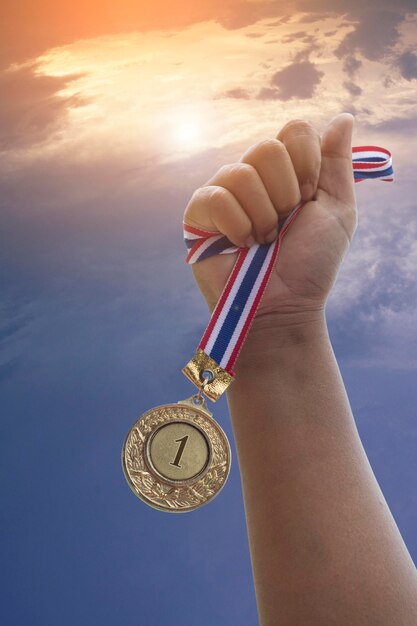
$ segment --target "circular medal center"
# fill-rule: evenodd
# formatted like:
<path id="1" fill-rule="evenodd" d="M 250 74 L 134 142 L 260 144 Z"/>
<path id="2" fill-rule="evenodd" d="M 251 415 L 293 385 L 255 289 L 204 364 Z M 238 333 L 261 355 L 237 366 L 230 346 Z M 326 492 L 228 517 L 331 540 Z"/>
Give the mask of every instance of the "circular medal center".
<path id="1" fill-rule="evenodd" d="M 209 462 L 209 445 L 202 431 L 190 424 L 179 422 L 173 422 L 162 426 L 156 430 L 150 440 L 149 449 L 149 458 L 152 464 L 159 474 L 171 480 L 187 480 L 199 474 Z"/>

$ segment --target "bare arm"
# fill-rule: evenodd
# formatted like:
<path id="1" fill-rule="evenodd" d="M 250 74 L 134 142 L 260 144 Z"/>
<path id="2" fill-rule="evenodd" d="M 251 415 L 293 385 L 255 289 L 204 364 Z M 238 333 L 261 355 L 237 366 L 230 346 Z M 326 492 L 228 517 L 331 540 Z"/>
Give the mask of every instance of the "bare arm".
<path id="1" fill-rule="evenodd" d="M 302 200 L 307 200 L 282 242 L 276 264 L 235 367 L 236 377 L 227 393 L 241 471 L 250 550 L 261 626 L 417 626 L 417 578 L 415 569 L 364 452 L 327 331 L 325 305 L 357 226 L 357 211 L 352 170 L 352 115 L 343 113 L 329 122 L 321 136 L 309 122 L 291 119 L 274 138 L 249 147 L 238 163 L 224 166 L 194 194 L 185 212 L 185 222 L 224 233 L 239 248 L 252 236 L 260 243 L 273 241 L 277 232 L 269 234 L 279 217 L 286 214 Z M 194 276 L 211 310 L 215 307 L 237 255 L 216 255 L 193 265 Z"/>
<path id="2" fill-rule="evenodd" d="M 417 622 L 417 578 L 415 568 L 373 473 L 359 438 L 341 376 L 328 335 L 324 312 L 318 312 L 280 322 L 280 327 L 272 320 L 264 319 L 252 331 L 240 355 L 236 369 L 236 379 L 227 392 L 241 474 L 250 550 L 260 622 L 261 626 L 331 626 L 415 626 Z"/>

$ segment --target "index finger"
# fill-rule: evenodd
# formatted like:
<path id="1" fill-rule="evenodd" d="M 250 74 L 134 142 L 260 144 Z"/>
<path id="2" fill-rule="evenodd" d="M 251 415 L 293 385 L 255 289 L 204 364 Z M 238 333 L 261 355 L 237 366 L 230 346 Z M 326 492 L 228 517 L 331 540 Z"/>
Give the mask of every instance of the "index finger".
<path id="1" fill-rule="evenodd" d="M 301 201 L 311 200 L 316 192 L 320 173 L 321 163 L 321 153 L 320 136 L 317 130 L 308 121 L 295 119 L 286 123 L 278 134 L 277 137 L 285 146 L 291 158 L 298 181 L 301 193 Z"/>

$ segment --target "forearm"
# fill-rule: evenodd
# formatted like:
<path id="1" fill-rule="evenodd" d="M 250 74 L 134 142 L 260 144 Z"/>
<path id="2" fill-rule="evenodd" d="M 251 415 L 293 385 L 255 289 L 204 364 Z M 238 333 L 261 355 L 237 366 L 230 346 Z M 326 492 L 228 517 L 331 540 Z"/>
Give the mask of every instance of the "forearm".
<path id="1" fill-rule="evenodd" d="M 346 625 L 411 626 L 417 624 L 417 582 L 416 571 L 369 464 L 358 435 L 344 386 L 328 335 L 324 312 L 310 314 L 308 323 L 290 325 L 285 330 L 265 320 L 253 326 L 236 364 L 236 378 L 227 393 L 241 475 L 252 565 L 261 626 L 292 626 L 304 624 L 310 626 Z"/>

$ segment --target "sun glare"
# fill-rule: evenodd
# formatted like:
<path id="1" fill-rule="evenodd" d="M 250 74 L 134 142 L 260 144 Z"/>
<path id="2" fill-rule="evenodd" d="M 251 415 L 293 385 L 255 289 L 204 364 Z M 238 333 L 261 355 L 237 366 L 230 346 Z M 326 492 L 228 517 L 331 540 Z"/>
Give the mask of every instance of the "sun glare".
<path id="1" fill-rule="evenodd" d="M 202 137 L 202 125 L 200 120 L 195 117 L 191 117 L 187 118 L 178 119 L 173 128 L 174 139 L 179 148 L 188 148 L 197 147 L 201 141 Z"/>
<path id="2" fill-rule="evenodd" d="M 201 134 L 200 130 L 196 124 L 191 122 L 185 122 L 180 124 L 177 129 L 177 133 L 178 139 L 188 143 L 189 142 L 193 142 L 197 140 Z"/>

